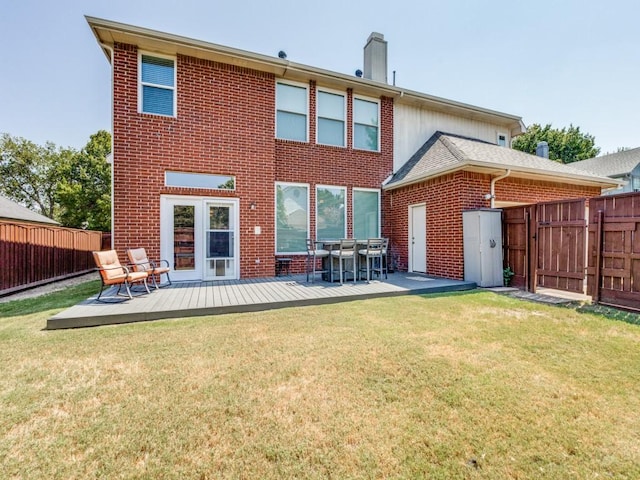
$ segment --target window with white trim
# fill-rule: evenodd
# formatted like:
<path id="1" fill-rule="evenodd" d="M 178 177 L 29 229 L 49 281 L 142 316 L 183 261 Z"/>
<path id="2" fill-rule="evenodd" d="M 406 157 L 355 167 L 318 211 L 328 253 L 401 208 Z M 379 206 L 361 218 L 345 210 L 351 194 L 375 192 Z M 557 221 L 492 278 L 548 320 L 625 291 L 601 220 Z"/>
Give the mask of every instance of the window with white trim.
<path id="1" fill-rule="evenodd" d="M 309 238 L 309 184 L 286 183 L 276 182 L 276 253 L 301 253 L 306 252 L 306 239 Z"/>
<path id="2" fill-rule="evenodd" d="M 497 132 L 497 145 L 506 147 L 507 145 L 507 135 L 504 133 Z"/>
<path id="3" fill-rule="evenodd" d="M 346 135 L 345 130 L 346 106 L 345 95 L 339 93 L 317 89 L 317 143 L 327 145 L 339 146 L 344 147 Z"/>
<path id="4" fill-rule="evenodd" d="M 353 188 L 353 234 L 354 238 L 359 239 L 376 238 L 380 236 L 380 191 L 375 189 Z"/>
<path id="5" fill-rule="evenodd" d="M 362 98 L 354 97 L 353 104 L 353 148 L 374 151 L 379 151 L 379 102 L 375 100 L 367 100 Z"/>
<path id="6" fill-rule="evenodd" d="M 316 188 L 316 239 L 340 239 L 346 237 L 346 188 L 342 187 L 317 185 Z"/>
<path id="7" fill-rule="evenodd" d="M 139 71 L 139 111 L 145 113 L 169 116 L 175 116 L 176 108 L 176 71 L 174 58 L 140 53 L 139 56 L 139 62 L 140 66 Z"/>
<path id="8" fill-rule="evenodd" d="M 302 86 L 280 82 L 276 82 L 276 138 L 280 139 L 301 141 L 306 143 L 308 128 L 308 90 L 306 86 Z"/>

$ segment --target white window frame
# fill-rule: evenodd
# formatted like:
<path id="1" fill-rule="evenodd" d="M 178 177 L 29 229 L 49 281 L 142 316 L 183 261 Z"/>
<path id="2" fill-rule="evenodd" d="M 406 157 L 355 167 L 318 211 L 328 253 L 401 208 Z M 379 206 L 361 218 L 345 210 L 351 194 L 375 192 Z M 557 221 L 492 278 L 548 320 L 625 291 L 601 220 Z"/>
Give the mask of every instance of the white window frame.
<path id="1" fill-rule="evenodd" d="M 276 95 L 275 102 L 275 111 L 274 134 L 274 138 L 281 140 L 305 143 L 309 143 L 309 110 L 310 112 L 309 103 L 309 85 L 305 83 L 281 80 L 282 79 L 276 79 L 275 91 Z M 278 128 L 277 122 L 279 107 L 278 109 L 277 86 L 279 84 L 286 85 L 305 89 L 306 93 L 305 98 L 305 141 L 280 138 L 277 136 Z M 284 112 L 288 112 L 287 110 L 281 110 Z M 297 112 L 289 112 L 291 113 L 299 113 Z"/>
<path id="2" fill-rule="evenodd" d="M 378 229 L 376 237 L 381 237 L 381 189 L 358 187 L 354 187 L 352 190 L 352 228 L 353 236 L 356 237 L 355 232 L 355 218 L 356 220 L 355 211 L 355 191 L 374 192 L 378 194 L 378 204 L 377 219 Z"/>
<path id="3" fill-rule="evenodd" d="M 345 91 L 334 90 L 322 87 L 316 87 L 316 143 L 320 145 L 324 145 L 342 148 L 346 148 L 347 142 L 347 95 Z M 344 141 L 342 145 L 326 144 L 318 141 L 319 135 L 318 136 L 320 123 L 319 118 L 327 118 L 331 120 L 337 120 L 339 119 L 325 117 L 321 117 L 319 113 L 319 93 L 321 92 L 336 95 L 343 97 L 343 103 L 344 107 L 342 123 L 343 121 L 343 137 Z"/>
<path id="4" fill-rule="evenodd" d="M 311 195 L 311 186 L 307 183 L 285 182 L 278 181 L 274 183 L 274 215 L 275 223 L 274 242 L 275 240 L 274 249 L 276 251 L 276 255 L 286 255 L 307 254 L 306 250 L 298 252 L 282 252 L 278 251 L 278 242 L 277 207 L 277 186 L 307 187 L 307 206 L 306 238 L 310 238 L 310 221 L 311 213 L 310 209 Z"/>
<path id="5" fill-rule="evenodd" d="M 318 239 L 318 190 L 322 188 L 329 189 L 336 189 L 344 191 L 344 197 L 345 201 L 344 208 L 344 229 L 343 234 L 341 238 L 346 238 L 348 229 L 347 217 L 348 188 L 345 186 L 331 185 L 327 185 L 317 184 L 315 187 L 315 226 L 316 224 L 315 233 L 315 237 L 317 241 Z"/>
<path id="6" fill-rule="evenodd" d="M 505 132 L 501 132 L 499 131 L 497 132 L 496 133 L 496 144 L 499 146 L 509 147 L 509 141 L 508 136 Z M 500 137 L 504 137 L 504 145 L 501 145 L 500 142 Z"/>
<path id="7" fill-rule="evenodd" d="M 138 113 L 149 115 L 155 115 L 164 117 L 175 118 L 177 117 L 177 57 L 153 52 L 143 51 L 138 51 Z M 173 71 L 174 75 L 173 83 L 173 87 L 150 83 L 143 83 L 142 78 L 142 55 L 146 56 L 159 58 L 163 59 L 172 60 L 174 65 Z M 149 86 L 173 91 L 173 115 L 167 115 L 143 111 L 143 86 Z"/>
<path id="8" fill-rule="evenodd" d="M 381 148 L 381 104 L 380 99 L 377 99 L 360 95 L 354 94 L 352 102 L 352 145 L 353 149 L 361 151 L 376 152 L 380 152 Z M 377 111 L 378 115 L 377 122 L 377 150 L 365 149 L 359 148 L 355 146 L 355 133 L 356 119 L 355 110 L 356 100 L 360 100 L 378 104 L 377 105 Z"/>

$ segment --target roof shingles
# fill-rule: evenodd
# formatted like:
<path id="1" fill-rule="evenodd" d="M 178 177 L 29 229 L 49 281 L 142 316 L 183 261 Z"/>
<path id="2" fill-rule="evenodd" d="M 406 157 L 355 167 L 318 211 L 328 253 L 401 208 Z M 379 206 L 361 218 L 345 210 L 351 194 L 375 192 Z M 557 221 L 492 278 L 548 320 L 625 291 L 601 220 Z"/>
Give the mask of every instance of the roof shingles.
<path id="1" fill-rule="evenodd" d="M 486 167 L 500 169 L 510 169 L 517 171 L 547 175 L 588 179 L 598 183 L 611 183 L 611 180 L 580 169 L 544 158 L 472 138 L 440 132 L 436 132 L 392 177 L 385 186 L 389 187 L 399 184 L 408 184 L 468 166 Z"/>

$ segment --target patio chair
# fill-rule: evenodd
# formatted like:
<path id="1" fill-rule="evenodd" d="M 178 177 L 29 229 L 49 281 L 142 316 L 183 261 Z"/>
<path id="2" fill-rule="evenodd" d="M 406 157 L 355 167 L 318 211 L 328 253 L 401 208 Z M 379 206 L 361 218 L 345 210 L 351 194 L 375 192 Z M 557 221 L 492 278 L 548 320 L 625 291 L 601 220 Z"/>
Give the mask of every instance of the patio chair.
<path id="1" fill-rule="evenodd" d="M 128 249 L 127 254 L 131 265 L 136 272 L 147 272 L 155 288 L 158 289 L 172 284 L 169 274 L 170 270 L 169 262 L 166 260 L 160 260 L 158 265 L 154 262 L 149 260 L 144 248 Z M 157 282 L 160 281 L 163 274 L 167 276 L 167 282 L 163 284 Z M 156 281 L 156 276 L 158 277 L 158 281 Z"/>
<path id="2" fill-rule="evenodd" d="M 359 254 L 362 260 L 363 258 L 365 264 L 361 266 L 359 270 L 360 274 L 366 271 L 366 278 L 367 282 L 370 282 L 371 274 L 374 273 L 381 275 L 383 271 L 383 255 L 384 239 L 380 238 L 369 238 L 367 241 L 366 248 L 359 250 Z"/>
<path id="3" fill-rule="evenodd" d="M 109 250 L 107 251 L 93 251 L 93 257 L 96 264 L 96 270 L 100 272 L 101 284 L 100 291 L 96 301 L 107 303 L 112 303 L 117 300 L 112 300 L 109 302 L 105 300 L 101 300 L 101 296 L 106 288 L 118 285 L 116 296 L 126 296 L 120 292 L 123 285 L 126 290 L 127 298 L 116 301 L 122 301 L 133 298 L 131 291 L 131 286 L 136 283 L 141 283 L 145 286 L 146 293 L 150 293 L 147 283 L 148 272 L 131 272 L 128 267 L 121 265 L 117 254 L 115 250 Z"/>
<path id="4" fill-rule="evenodd" d="M 341 239 L 339 249 L 331 251 L 331 255 L 332 263 L 334 259 L 338 259 L 338 263 L 340 283 L 343 284 L 344 274 L 349 272 L 353 274 L 353 282 L 356 283 L 357 269 L 356 240 L 354 239 Z M 347 269 L 347 265 L 351 265 L 351 269 Z M 333 275 L 330 279 L 333 280 Z"/>
<path id="5" fill-rule="evenodd" d="M 314 281 L 316 274 L 320 273 L 323 274 L 329 273 L 329 278 L 331 278 L 331 261 L 329 261 L 328 269 L 323 265 L 322 269 L 318 270 L 316 269 L 317 263 L 317 259 L 322 259 L 323 261 L 330 256 L 330 251 L 322 248 L 318 249 L 318 244 L 322 242 L 312 241 L 309 237 L 306 241 L 307 254 L 306 265 L 307 282 L 309 282 L 310 275 L 311 273 L 311 282 Z"/>

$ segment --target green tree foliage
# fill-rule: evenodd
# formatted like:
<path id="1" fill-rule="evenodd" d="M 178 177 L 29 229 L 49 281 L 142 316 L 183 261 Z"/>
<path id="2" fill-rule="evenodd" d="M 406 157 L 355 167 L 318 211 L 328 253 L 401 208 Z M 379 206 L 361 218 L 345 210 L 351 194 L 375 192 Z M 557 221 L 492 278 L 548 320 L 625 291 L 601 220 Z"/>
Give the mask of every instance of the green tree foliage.
<path id="1" fill-rule="evenodd" d="M 50 142 L 40 146 L 26 139 L 9 135 L 5 133 L 0 136 L 0 194 L 41 214 L 58 221 L 65 226 L 106 231 L 110 230 L 110 169 L 105 159 L 111 148 L 110 134 L 105 131 L 100 131 L 93 135 L 81 152 L 68 148 L 59 148 Z"/>
<path id="2" fill-rule="evenodd" d="M 74 154 L 73 150 L 65 149 L 58 149 L 53 143 L 47 142 L 45 146 L 40 146 L 28 140 L 18 137 L 14 138 L 5 133 L 0 138 L 0 194 L 50 218 L 56 218 L 58 212 L 56 188 L 60 176 L 59 164 L 70 161 Z"/>
<path id="3" fill-rule="evenodd" d="M 111 137 L 108 132 L 101 130 L 91 136 L 86 146 L 69 161 L 62 163 L 60 167 L 60 180 L 57 186 L 57 197 L 60 207 L 59 220 L 63 225 L 78 228 L 87 228 L 93 230 L 110 231 L 110 166 L 105 160 L 111 149 Z"/>
<path id="4" fill-rule="evenodd" d="M 571 125 L 567 128 L 555 129 L 549 124 L 543 127 L 538 124 L 533 124 L 527 130 L 527 132 L 515 138 L 512 145 L 514 149 L 533 154 L 535 154 L 538 142 L 547 141 L 549 148 L 549 159 L 567 164 L 577 161 L 595 157 L 600 153 L 600 148 L 595 146 L 595 137 L 586 133 L 581 132 L 579 127 L 575 127 Z"/>

